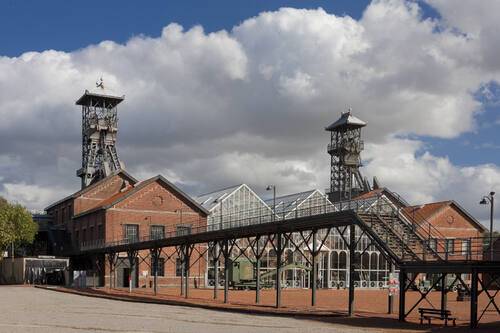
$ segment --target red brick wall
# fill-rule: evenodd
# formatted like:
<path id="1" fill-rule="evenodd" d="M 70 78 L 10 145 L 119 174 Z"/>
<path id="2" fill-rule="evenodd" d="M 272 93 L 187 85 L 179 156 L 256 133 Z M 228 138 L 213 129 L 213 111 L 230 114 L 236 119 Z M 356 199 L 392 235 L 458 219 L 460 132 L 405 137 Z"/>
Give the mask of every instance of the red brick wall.
<path id="1" fill-rule="evenodd" d="M 455 239 L 454 244 L 454 255 L 457 260 L 459 256 L 462 256 L 462 245 L 463 239 L 471 239 L 471 247 L 473 255 L 478 253 L 482 247 L 482 240 L 476 239 L 474 238 L 482 237 L 481 233 L 469 218 L 460 212 L 457 207 L 452 204 L 445 207 L 427 220 L 446 238 L 451 238 Z M 478 259 L 476 255 L 472 259 Z"/>
<path id="2" fill-rule="evenodd" d="M 112 176 L 107 179 L 103 180 L 99 185 L 85 192 L 80 196 L 75 199 L 75 215 L 79 214 L 85 211 L 93 208 L 97 205 L 102 201 L 120 192 L 123 187 L 126 180 L 121 174 Z"/>
<path id="3" fill-rule="evenodd" d="M 175 225 L 179 224 L 195 226 L 206 226 L 206 217 L 202 217 L 200 213 L 194 210 L 184 202 L 158 183 L 155 181 L 106 211 L 106 241 L 124 239 L 124 224 L 139 224 L 139 237 L 149 236 L 151 225 L 164 225 L 166 232 L 174 231 Z"/>

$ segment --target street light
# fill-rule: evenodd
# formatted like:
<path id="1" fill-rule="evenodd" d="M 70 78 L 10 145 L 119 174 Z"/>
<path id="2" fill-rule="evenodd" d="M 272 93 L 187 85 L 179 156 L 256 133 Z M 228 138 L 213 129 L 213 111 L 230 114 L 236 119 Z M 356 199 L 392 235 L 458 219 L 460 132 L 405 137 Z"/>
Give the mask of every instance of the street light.
<path id="1" fill-rule="evenodd" d="M 273 212 L 272 219 L 273 223 L 275 221 L 276 211 L 276 186 L 274 185 L 268 185 L 266 189 L 268 191 L 273 190 Z"/>
<path id="2" fill-rule="evenodd" d="M 490 253 L 490 260 L 493 260 L 493 226 L 494 206 L 494 198 L 495 192 L 491 191 L 488 196 L 483 196 L 482 200 L 478 204 L 485 205 L 490 204 L 490 235 L 489 239 Z"/>

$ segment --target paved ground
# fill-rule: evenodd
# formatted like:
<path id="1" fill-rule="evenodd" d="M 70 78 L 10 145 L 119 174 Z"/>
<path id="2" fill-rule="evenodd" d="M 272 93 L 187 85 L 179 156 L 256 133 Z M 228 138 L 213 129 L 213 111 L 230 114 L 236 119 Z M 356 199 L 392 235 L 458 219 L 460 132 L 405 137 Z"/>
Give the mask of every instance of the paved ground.
<path id="1" fill-rule="evenodd" d="M 26 287 L 15 287 L 1 286 L 0 291 L 0 332 L 165 332 L 201 332 L 206 333 L 215 332 L 220 333 L 229 332 L 233 333 L 286 332 L 316 333 L 327 332 L 365 332 L 365 329 L 318 321 L 280 317 L 248 315 L 177 306 L 134 303 L 93 298 Z"/>
<path id="2" fill-rule="evenodd" d="M 440 327 L 430 327 L 413 324 L 401 324 L 392 318 L 376 317 L 371 314 L 359 314 L 354 318 L 334 316 L 311 318 L 299 318 L 263 315 L 254 315 L 174 305 L 137 303 L 82 296 L 28 287 L 16 287 L 0 286 L 0 332 L 149 332 L 187 332 L 206 333 L 215 332 L 219 333 L 232 332 L 244 333 L 277 332 L 296 332 L 305 333 L 340 332 L 344 333 L 357 332 L 421 332 L 442 331 Z M 499 332 L 499 326 L 483 328 L 475 332 Z M 453 333 L 468 331 L 466 327 L 450 328 L 445 330 Z"/>

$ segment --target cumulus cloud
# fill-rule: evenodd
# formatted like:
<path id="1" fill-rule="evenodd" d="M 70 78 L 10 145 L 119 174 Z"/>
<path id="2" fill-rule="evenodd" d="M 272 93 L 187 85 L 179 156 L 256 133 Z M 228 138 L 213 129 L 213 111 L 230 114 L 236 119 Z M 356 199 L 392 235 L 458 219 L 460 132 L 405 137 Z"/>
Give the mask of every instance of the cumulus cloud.
<path id="1" fill-rule="evenodd" d="M 276 184 L 281 193 L 328 186 L 329 158 L 326 152 L 327 135 L 322 128 L 335 120 L 349 105 L 368 125 L 364 134 L 367 145 L 365 174 L 378 176 L 381 181 L 414 201 L 427 201 L 455 197 L 475 211 L 477 178 L 481 178 L 482 189 L 497 186 L 499 167 L 492 165 L 474 165 L 466 168 L 455 166 L 446 157 L 430 155 L 415 135 L 452 139 L 476 128 L 475 116 L 483 107 L 472 94 L 486 84 L 499 81 L 500 66 L 492 56 L 498 36 L 488 32 L 496 20 L 492 15 L 468 17 L 447 2 L 435 0 L 427 2 L 441 13 L 441 19 L 424 19 L 417 2 L 386 0 L 371 2 L 359 20 L 326 12 L 322 9 L 308 10 L 286 8 L 249 18 L 229 31 L 205 33 L 200 26 L 186 31 L 174 22 L 166 26 L 159 38 L 135 37 L 124 44 L 106 41 L 71 52 L 47 51 L 26 53 L 18 57 L 0 57 L 0 193 L 36 209 L 79 188 L 74 172 L 80 165 L 80 116 L 73 102 L 102 75 L 108 87 L 127 97 L 119 109 L 119 153 L 129 171 L 141 178 L 162 173 L 194 194 L 245 181 L 260 191 L 269 183 Z M 451 189 L 463 187 L 463 194 Z M 477 211 L 481 219 L 485 213 Z"/>

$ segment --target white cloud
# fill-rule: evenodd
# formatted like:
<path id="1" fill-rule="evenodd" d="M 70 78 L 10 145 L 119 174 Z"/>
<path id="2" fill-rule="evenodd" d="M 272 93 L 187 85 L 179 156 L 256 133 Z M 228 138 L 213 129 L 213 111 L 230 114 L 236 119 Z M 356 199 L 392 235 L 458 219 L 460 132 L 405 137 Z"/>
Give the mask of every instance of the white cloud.
<path id="1" fill-rule="evenodd" d="M 482 106 L 472 94 L 490 81 L 499 81 L 500 65 L 490 56 L 498 37 L 488 32 L 492 22 L 489 13 L 483 22 L 476 17 L 470 22 L 445 2 L 429 1 L 443 16 L 443 20 L 422 19 L 417 2 L 373 1 L 358 21 L 346 16 L 336 16 L 321 10 L 303 10 L 286 8 L 249 18 L 231 30 L 207 34 L 199 26 L 184 32 L 178 24 L 168 24 L 159 38 L 135 37 L 124 44 L 107 41 L 72 52 L 30 52 L 14 58 L 0 56 L 0 192 L 37 209 L 79 187 L 74 172 L 80 165 L 80 116 L 73 102 L 103 74 L 107 86 L 127 98 L 119 108 L 120 126 L 118 151 L 130 171 L 141 176 L 163 173 L 195 193 L 244 181 L 260 188 L 269 183 L 276 183 L 282 193 L 314 187 L 322 189 L 328 185 L 329 159 L 325 151 L 328 135 L 322 128 L 336 119 L 348 106 L 352 106 L 356 115 L 368 122 L 365 134 L 367 163 L 365 172 L 416 201 L 427 201 L 446 197 L 459 198 L 474 210 L 477 193 L 472 190 L 481 176 L 483 188 L 498 186 L 494 179 L 485 175 L 498 170 L 494 165 L 471 166 L 471 170 L 454 166 L 447 158 L 430 155 L 420 141 L 394 138 L 417 134 L 450 139 L 475 129 L 475 116 Z M 464 188 L 463 195 L 452 189 Z"/>

